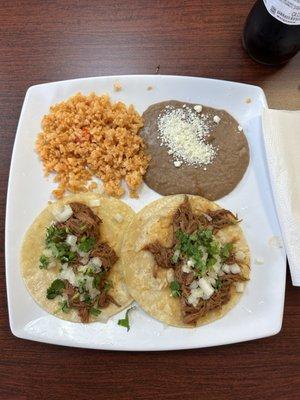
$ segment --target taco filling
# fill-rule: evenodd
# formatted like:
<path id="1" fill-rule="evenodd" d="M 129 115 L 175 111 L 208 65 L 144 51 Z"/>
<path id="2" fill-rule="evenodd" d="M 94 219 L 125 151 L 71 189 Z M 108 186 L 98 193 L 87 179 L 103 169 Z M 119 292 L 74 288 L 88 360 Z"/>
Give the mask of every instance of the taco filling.
<path id="1" fill-rule="evenodd" d="M 45 292 L 45 296 L 48 300 L 59 299 L 59 310 L 67 313 L 72 309 L 76 310 L 81 321 L 85 323 L 89 322 L 90 316 L 97 316 L 101 313 L 101 309 L 106 308 L 111 303 L 120 306 L 109 293 L 112 286 L 109 276 L 110 271 L 119 258 L 107 242 L 101 241 L 100 228 L 102 221 L 87 205 L 77 202 L 72 202 L 63 206 L 63 208 L 54 210 L 53 214 L 56 221 L 46 228 L 45 243 L 45 248 L 40 256 L 39 268 L 48 270 L 53 268 L 57 270 L 57 275 Z"/>
<path id="2" fill-rule="evenodd" d="M 249 280 L 242 275 L 241 263 L 246 256 L 243 252 L 235 249 L 234 242 L 221 242 L 218 232 L 227 227 L 239 223 L 237 217 L 228 210 L 220 209 L 198 215 L 194 214 L 187 196 L 184 201 L 178 208 L 173 216 L 172 223 L 173 238 L 171 247 L 162 246 L 160 242 L 156 241 L 145 246 L 144 249 L 152 253 L 156 263 L 152 275 L 157 276 L 157 268 L 163 268 L 168 269 L 168 279 L 170 283 L 170 295 L 179 298 L 181 307 L 182 319 L 185 324 L 196 324 L 197 320 L 203 317 L 211 311 L 218 309 L 230 301 L 232 287 L 235 287 L 236 292 L 242 292 L 244 288 L 244 281 Z"/>

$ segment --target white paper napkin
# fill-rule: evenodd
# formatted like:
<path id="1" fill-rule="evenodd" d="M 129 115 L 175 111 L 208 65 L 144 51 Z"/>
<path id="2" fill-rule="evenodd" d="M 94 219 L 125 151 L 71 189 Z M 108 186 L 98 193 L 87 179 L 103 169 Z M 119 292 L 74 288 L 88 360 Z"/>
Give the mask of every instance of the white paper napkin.
<path id="1" fill-rule="evenodd" d="M 294 286 L 300 286 L 300 111 L 287 111 L 264 109 L 262 119 L 263 125 L 264 139 L 272 187 L 280 225 L 291 272 L 292 282 Z"/>

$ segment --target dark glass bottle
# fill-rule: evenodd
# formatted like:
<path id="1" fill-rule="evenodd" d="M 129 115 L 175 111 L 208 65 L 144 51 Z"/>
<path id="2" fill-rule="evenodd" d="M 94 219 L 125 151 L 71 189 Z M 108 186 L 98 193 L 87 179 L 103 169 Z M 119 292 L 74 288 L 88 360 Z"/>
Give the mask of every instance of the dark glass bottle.
<path id="1" fill-rule="evenodd" d="M 257 62 L 270 65 L 276 65 L 285 63 L 295 55 L 300 50 L 300 2 L 296 0 L 289 0 L 289 3 L 285 0 L 268 0 L 270 1 L 257 0 L 247 18 L 244 29 L 243 36 L 243 46 L 251 57 Z M 293 4 L 289 7 L 287 3 Z"/>

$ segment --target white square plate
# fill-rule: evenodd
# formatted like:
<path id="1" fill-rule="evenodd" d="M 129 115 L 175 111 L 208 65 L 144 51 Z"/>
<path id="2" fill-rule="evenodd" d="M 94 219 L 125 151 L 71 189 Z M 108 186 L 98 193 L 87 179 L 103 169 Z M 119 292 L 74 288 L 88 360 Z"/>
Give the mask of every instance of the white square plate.
<path id="1" fill-rule="evenodd" d="M 275 236 L 280 237 L 280 230 L 274 208 L 266 165 L 261 126 L 261 109 L 267 106 L 263 91 L 258 87 L 225 81 L 179 76 L 137 75 L 88 78 L 43 84 L 31 87 L 26 94 L 17 131 L 12 158 L 7 199 L 6 232 L 6 272 L 10 325 L 13 334 L 21 338 L 63 345 L 114 350 L 164 350 L 202 347 L 226 344 L 260 338 L 276 334 L 281 328 L 284 300 L 286 260 L 284 249 L 271 245 L 270 239 Z M 251 280 L 239 304 L 223 318 L 211 324 L 196 329 L 188 329 L 169 327 L 153 319 L 137 307 L 130 315 L 131 328 L 129 332 L 117 325 L 118 319 L 124 315 L 124 311 L 112 318 L 107 324 L 95 323 L 85 325 L 64 321 L 43 311 L 27 292 L 20 273 L 19 254 L 22 237 L 38 213 L 45 207 L 54 187 L 52 180 L 44 178 L 41 164 L 34 150 L 35 139 L 41 128 L 40 121 L 51 105 L 66 99 L 80 90 L 86 95 L 94 90 L 97 94 L 109 93 L 112 99 L 134 104 L 140 114 L 153 103 L 171 99 L 202 104 L 226 110 L 236 118 L 244 130 L 250 145 L 250 165 L 243 179 L 232 193 L 218 201 L 219 204 L 237 213 L 242 220 L 242 225 L 252 253 L 252 269 Z M 139 210 L 146 204 L 160 196 L 143 184 L 139 200 L 124 198 L 135 210 Z M 118 81 L 122 84 L 122 91 L 114 93 L 113 84 Z M 261 257 L 265 262 L 260 266 L 253 261 Z M 153 86 L 153 90 L 147 90 L 148 86 Z"/>

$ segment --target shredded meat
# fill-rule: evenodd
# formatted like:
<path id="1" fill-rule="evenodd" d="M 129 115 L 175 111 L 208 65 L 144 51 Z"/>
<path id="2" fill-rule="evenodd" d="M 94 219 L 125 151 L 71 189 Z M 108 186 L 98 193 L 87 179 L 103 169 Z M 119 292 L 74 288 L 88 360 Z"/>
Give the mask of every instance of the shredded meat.
<path id="1" fill-rule="evenodd" d="M 217 209 L 219 210 L 210 211 L 205 214 L 207 216 L 211 219 L 210 224 L 212 226 L 213 230 L 214 233 L 228 226 L 236 224 L 238 220 L 235 215 L 228 210 L 222 209 Z"/>
<path id="2" fill-rule="evenodd" d="M 103 267 L 107 270 L 108 270 L 117 262 L 118 258 L 118 257 L 114 250 L 110 247 L 108 243 L 104 242 L 100 243 L 97 243 L 91 253 L 91 257 L 98 257 L 101 259 Z"/>
<path id="3" fill-rule="evenodd" d="M 80 238 L 83 236 L 94 237 L 92 238 L 99 239 L 99 227 L 101 222 L 102 222 L 100 218 L 96 215 L 93 212 L 89 207 L 81 203 L 74 202 L 69 204 L 73 211 L 72 215 L 67 221 L 60 223 L 56 225 L 61 228 L 68 228 L 70 232 Z"/>
<path id="4" fill-rule="evenodd" d="M 182 261 L 177 262 L 176 267 L 172 262 L 172 258 L 177 240 L 175 235 L 177 230 L 181 230 L 190 235 L 200 228 L 208 228 L 212 229 L 214 233 L 226 227 L 239 222 L 234 214 L 227 210 L 223 209 L 212 211 L 198 215 L 193 214 L 190 203 L 186 195 L 183 203 L 177 209 L 173 217 L 173 245 L 169 248 L 161 245 L 158 240 L 145 246 L 143 250 L 150 251 L 153 255 L 156 263 L 153 272 L 155 278 L 157 275 L 157 268 L 174 268 L 175 280 L 180 284 L 181 292 L 181 296 L 180 300 L 183 319 L 183 323 L 194 324 L 201 317 L 202 317 L 212 310 L 220 308 L 230 300 L 230 291 L 231 285 L 235 282 L 248 280 L 239 274 L 226 274 L 220 277 L 221 284 L 220 289 L 216 291 L 208 300 L 200 299 L 196 307 L 188 303 L 187 300 L 191 292 L 189 285 L 194 281 L 195 277 L 194 272 L 186 273 L 182 271 Z M 225 262 L 233 265 L 236 261 L 232 253 Z"/>
<path id="5" fill-rule="evenodd" d="M 82 305 L 83 302 L 81 302 L 81 304 L 78 308 L 78 314 L 81 320 L 81 322 L 86 323 L 90 322 L 89 321 L 89 309 L 86 305 Z"/>
<path id="6" fill-rule="evenodd" d="M 175 213 L 173 217 L 173 231 L 175 232 L 180 229 L 188 234 L 191 234 L 196 230 L 202 225 L 201 221 L 198 216 L 194 215 L 192 211 L 190 203 L 187 196 L 186 196 L 183 202 L 178 208 Z"/>
<path id="7" fill-rule="evenodd" d="M 163 246 L 157 241 L 145 246 L 142 250 L 147 250 L 151 252 L 153 255 L 156 263 L 159 267 L 164 268 L 173 268 L 174 266 L 171 261 L 173 254 L 173 248 L 168 248 Z"/>

